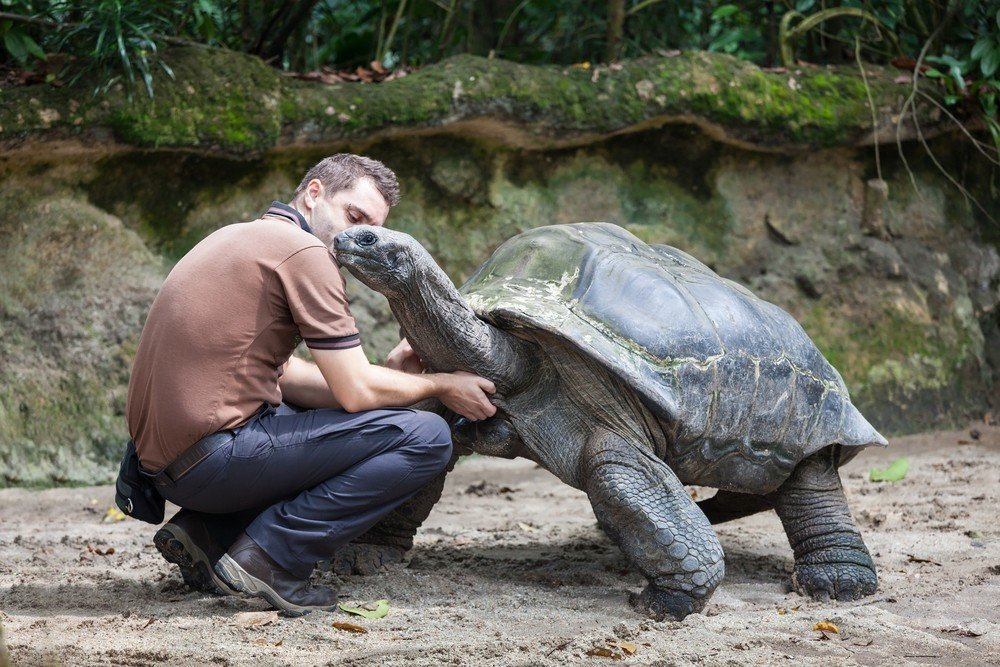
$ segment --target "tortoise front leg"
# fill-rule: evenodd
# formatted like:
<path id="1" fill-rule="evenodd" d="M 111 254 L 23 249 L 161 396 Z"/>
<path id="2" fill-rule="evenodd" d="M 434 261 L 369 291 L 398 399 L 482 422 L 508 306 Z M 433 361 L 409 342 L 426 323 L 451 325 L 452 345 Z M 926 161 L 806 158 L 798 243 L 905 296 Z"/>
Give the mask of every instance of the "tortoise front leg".
<path id="1" fill-rule="evenodd" d="M 794 553 L 795 563 L 792 580 L 796 592 L 821 600 L 854 600 L 874 593 L 877 588 L 877 575 L 873 561 L 852 518 L 842 486 L 836 463 L 839 456 L 839 447 L 831 446 L 803 460 L 779 489 L 768 496 L 782 522 Z"/>
<path id="2" fill-rule="evenodd" d="M 634 607 L 658 620 L 669 617 L 679 620 L 703 608 L 724 576 L 724 554 L 713 529 L 670 468 L 652 455 L 647 447 L 630 443 L 616 434 L 606 432 L 595 436 L 585 445 L 581 462 L 583 486 L 588 495 L 601 526 L 648 579 L 650 583 L 641 594 L 629 597 Z"/>

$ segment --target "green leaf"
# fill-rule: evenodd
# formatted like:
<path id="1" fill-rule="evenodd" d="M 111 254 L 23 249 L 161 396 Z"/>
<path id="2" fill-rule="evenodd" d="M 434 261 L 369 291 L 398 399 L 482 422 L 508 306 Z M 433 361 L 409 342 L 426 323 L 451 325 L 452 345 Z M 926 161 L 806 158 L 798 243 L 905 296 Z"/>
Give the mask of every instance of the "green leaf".
<path id="1" fill-rule="evenodd" d="M 995 48 L 986 52 L 980 63 L 980 67 L 982 72 L 985 77 L 991 77 L 1000 67 L 1000 49 Z"/>
<path id="2" fill-rule="evenodd" d="M 22 63 L 24 62 L 28 54 L 27 48 L 24 44 L 21 38 L 21 33 L 14 30 L 10 30 L 3 35 L 4 46 L 11 55 L 18 61 Z"/>
<path id="3" fill-rule="evenodd" d="M 384 599 L 371 603 L 362 603 L 357 606 L 352 606 L 346 603 L 339 603 L 338 607 L 344 612 L 361 616 L 368 619 L 373 619 L 385 617 L 388 613 L 389 607 L 389 601 Z"/>
<path id="4" fill-rule="evenodd" d="M 976 42 L 971 51 L 971 55 L 972 59 L 980 59 L 983 55 L 984 52 L 992 49 L 992 40 L 988 37 L 982 37 Z"/>
<path id="5" fill-rule="evenodd" d="M 720 20 L 737 13 L 740 11 L 738 6 L 731 4 L 725 4 L 727 5 L 722 5 L 713 11 L 711 16 L 712 20 Z"/>
<path id="6" fill-rule="evenodd" d="M 888 467 L 883 470 L 879 470 L 873 467 L 870 471 L 870 480 L 873 482 L 894 482 L 902 480 L 908 472 L 909 468 L 909 460 L 904 457 L 894 460 Z"/>

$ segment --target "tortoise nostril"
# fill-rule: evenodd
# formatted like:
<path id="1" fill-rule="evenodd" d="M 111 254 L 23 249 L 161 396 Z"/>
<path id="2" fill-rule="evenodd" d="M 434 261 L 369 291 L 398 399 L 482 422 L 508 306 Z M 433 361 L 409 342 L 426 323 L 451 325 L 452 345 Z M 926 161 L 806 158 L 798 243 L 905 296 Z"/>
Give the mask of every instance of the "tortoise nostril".
<path id="1" fill-rule="evenodd" d="M 369 231 L 364 231 L 357 235 L 356 242 L 361 246 L 371 246 L 376 244 L 378 240 L 377 235 Z"/>

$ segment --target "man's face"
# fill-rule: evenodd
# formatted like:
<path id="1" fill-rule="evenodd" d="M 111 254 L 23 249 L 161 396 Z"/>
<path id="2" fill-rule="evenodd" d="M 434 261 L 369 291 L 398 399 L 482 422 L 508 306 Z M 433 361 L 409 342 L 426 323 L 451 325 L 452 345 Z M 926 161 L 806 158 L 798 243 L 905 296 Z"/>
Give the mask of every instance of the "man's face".
<path id="1" fill-rule="evenodd" d="M 316 236 L 329 245 L 337 234 L 355 225 L 383 226 L 389 213 L 389 206 L 370 178 L 362 178 L 357 180 L 352 188 L 336 192 L 331 195 L 326 194 L 321 183 L 317 180 L 311 181 L 305 194 L 305 206 L 309 211 L 308 220 Z"/>

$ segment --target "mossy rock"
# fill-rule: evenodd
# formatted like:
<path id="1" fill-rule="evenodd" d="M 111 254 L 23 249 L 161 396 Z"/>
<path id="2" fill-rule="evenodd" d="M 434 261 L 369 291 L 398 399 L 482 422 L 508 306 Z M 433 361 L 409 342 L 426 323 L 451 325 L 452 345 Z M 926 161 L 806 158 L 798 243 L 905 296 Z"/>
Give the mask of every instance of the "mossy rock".
<path id="1" fill-rule="evenodd" d="M 127 440 L 124 410 L 129 369 L 143 318 L 165 272 L 165 264 L 148 251 L 140 237 L 72 192 L 47 189 L 43 198 L 31 184 L 6 181 L 0 201 L 0 315 L 3 360 L 0 373 L 0 484 L 40 485 L 105 482 L 111 478 L 111 462 Z"/>
<path id="2" fill-rule="evenodd" d="M 38 143 L 70 140 L 106 152 L 110 130 L 119 147 L 178 148 L 219 155 L 257 156 L 274 149 L 289 149 L 436 131 L 478 137 L 503 145 L 538 149 L 590 143 L 602 137 L 680 122 L 697 124 L 716 140 L 735 145 L 786 151 L 896 139 L 890 128 L 902 89 L 890 71 L 869 65 L 868 86 L 854 67 L 803 67 L 786 72 L 769 72 L 730 56 L 697 51 L 664 58 L 648 57 L 608 67 L 533 66 L 466 55 L 454 57 L 401 78 L 379 84 L 344 83 L 327 85 L 288 78 L 251 56 L 219 49 L 188 47 L 168 49 L 164 54 L 176 77 L 157 74 L 153 100 L 137 92 L 131 100 L 119 88 L 99 101 L 90 95 L 86 81 L 77 87 L 58 89 L 45 85 L 0 89 L 0 147 L 28 152 Z M 945 130 L 948 123 L 923 102 L 916 106 L 924 137 Z"/>

